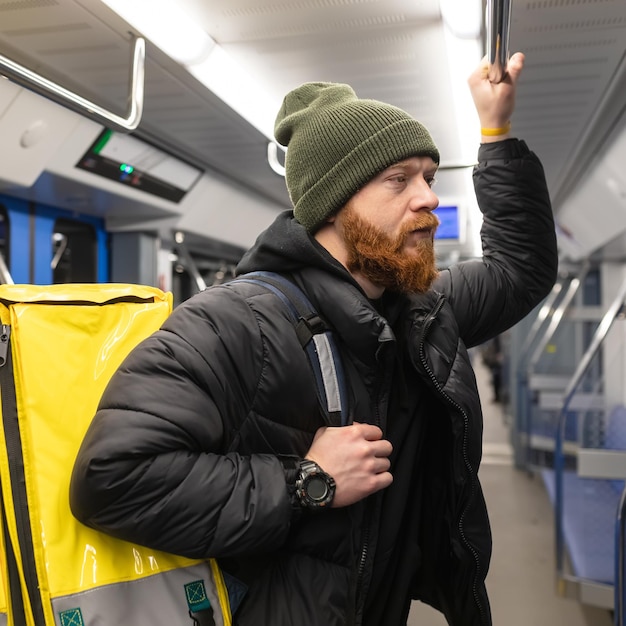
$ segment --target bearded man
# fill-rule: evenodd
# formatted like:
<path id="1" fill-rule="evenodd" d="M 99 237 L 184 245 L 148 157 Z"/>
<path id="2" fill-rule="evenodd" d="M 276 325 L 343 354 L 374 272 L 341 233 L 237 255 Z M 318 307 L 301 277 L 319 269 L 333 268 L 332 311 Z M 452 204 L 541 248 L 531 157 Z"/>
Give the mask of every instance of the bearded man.
<path id="1" fill-rule="evenodd" d="M 110 382 L 77 459 L 71 485 L 72 512 L 84 523 L 129 541 L 194 558 L 216 557 L 234 587 L 247 590 L 234 609 L 233 623 L 240 626 L 399 626 L 406 623 L 412 598 L 439 608 L 452 626 L 490 626 L 491 620 L 485 581 L 492 547 L 488 519 L 477 475 L 481 456 L 482 417 L 479 398 L 467 351 L 517 323 L 545 297 L 556 278 L 557 260 L 554 226 L 542 165 L 524 142 L 509 136 L 515 89 L 523 64 L 523 54 L 510 58 L 506 79 L 492 86 L 483 62 L 469 80 L 483 131 L 474 178 L 478 202 L 483 214 L 483 257 L 437 271 L 433 244 L 438 200 L 432 188 L 440 152 L 425 127 L 395 106 L 360 98 L 345 84 L 307 83 L 286 95 L 276 122 L 276 139 L 287 147 L 286 182 L 295 209 L 280 215 L 239 263 L 239 273 L 260 270 L 282 273 L 304 291 L 337 340 L 349 387 L 349 424 L 326 423 L 320 411 L 313 374 L 281 301 L 257 285 L 237 281 L 201 292 L 177 308 L 160 331 L 136 348 Z M 319 493 L 306 493 L 306 478 L 313 474 L 326 485 Z"/>

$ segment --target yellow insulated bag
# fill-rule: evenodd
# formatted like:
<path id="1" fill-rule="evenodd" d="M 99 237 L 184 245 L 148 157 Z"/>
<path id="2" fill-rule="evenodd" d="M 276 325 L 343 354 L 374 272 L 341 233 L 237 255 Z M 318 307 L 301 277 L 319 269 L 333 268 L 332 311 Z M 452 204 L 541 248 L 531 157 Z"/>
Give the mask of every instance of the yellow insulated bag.
<path id="1" fill-rule="evenodd" d="M 200 625 L 231 626 L 231 618 L 225 583 L 216 562 L 185 559 L 121 541 L 81 525 L 71 514 L 69 506 L 69 483 L 74 460 L 103 391 L 113 373 L 134 346 L 158 329 L 172 310 L 172 295 L 148 286 L 108 284 L 85 285 L 0 285 L 0 382 L 2 409 L 0 435 L 0 470 L 3 532 L 0 547 L 6 556 L 0 567 L 0 625 L 5 607 L 9 626 L 169 626 Z"/>
<path id="2" fill-rule="evenodd" d="M 8 575 L 6 558 L 4 544 L 4 538 L 1 532 L 0 535 L 0 626 L 6 626 L 8 622 L 8 602 L 7 595 Z"/>

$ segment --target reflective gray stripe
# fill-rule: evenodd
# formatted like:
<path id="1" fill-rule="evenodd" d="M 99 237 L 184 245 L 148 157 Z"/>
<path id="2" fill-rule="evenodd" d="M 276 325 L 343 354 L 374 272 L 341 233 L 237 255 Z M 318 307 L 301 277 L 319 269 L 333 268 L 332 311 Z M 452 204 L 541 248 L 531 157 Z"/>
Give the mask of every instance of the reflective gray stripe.
<path id="1" fill-rule="evenodd" d="M 327 337 L 324 333 L 313 335 L 313 340 L 315 344 L 319 359 L 323 382 L 326 394 L 328 410 L 330 412 L 337 412 L 341 411 L 341 400 L 340 396 L 336 370 L 332 351 Z"/>
<path id="2" fill-rule="evenodd" d="M 177 626 L 193 626 L 185 593 L 185 585 L 203 579 L 207 596 L 213 608 L 215 626 L 225 626 L 210 565 L 198 564 L 189 567 L 156 574 L 141 579 L 111 584 L 62 597 L 52 598 L 52 606 L 56 625 L 61 626 L 60 613 L 80 608 L 84 626 L 119 626 L 123 625 L 142 626 L 168 625 Z"/>
<path id="3" fill-rule="evenodd" d="M 7 626 L 7 614 L 5 613 L 0 613 L 0 626 Z"/>

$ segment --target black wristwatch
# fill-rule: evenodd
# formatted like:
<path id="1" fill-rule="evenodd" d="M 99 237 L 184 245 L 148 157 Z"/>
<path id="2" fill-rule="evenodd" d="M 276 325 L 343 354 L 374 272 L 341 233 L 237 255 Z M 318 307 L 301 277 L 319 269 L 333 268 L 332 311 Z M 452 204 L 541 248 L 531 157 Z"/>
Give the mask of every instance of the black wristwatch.
<path id="1" fill-rule="evenodd" d="M 325 507 L 330 506 L 333 500 L 336 486 L 333 478 L 321 469 L 319 465 L 312 461 L 305 459 L 300 462 L 299 469 L 295 484 L 297 497 L 301 505 L 306 508 L 313 509 L 319 509 Z"/>

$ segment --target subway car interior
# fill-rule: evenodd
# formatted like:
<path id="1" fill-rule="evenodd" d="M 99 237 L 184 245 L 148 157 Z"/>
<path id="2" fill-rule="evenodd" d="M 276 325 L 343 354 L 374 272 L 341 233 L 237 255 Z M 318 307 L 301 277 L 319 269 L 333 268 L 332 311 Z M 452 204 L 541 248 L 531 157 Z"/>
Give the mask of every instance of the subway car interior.
<path id="1" fill-rule="evenodd" d="M 485 461 L 481 470 L 494 531 L 494 559 L 487 583 L 494 607 L 494 623 L 583 626 L 625 625 L 626 373 L 626 1 L 617 0 L 193 0 L 0 0 L 0 282 L 12 284 L 139 283 L 171 291 L 176 305 L 205 288 L 231 279 L 240 257 L 279 213 L 292 208 L 284 180 L 284 150 L 273 140 L 273 122 L 285 93 L 306 81 L 348 82 L 359 96 L 391 103 L 409 112 L 429 129 L 442 155 L 435 190 L 440 199 L 436 252 L 440 267 L 481 256 L 480 217 L 471 179 L 481 135 L 466 79 L 486 53 L 493 71 L 505 72 L 508 55 L 521 50 L 526 58 L 512 121 L 513 135 L 523 139 L 544 163 L 557 229 L 560 274 L 548 298 L 518 325 L 498 338 L 497 365 L 500 375 L 497 398 L 491 398 L 492 364 L 484 346 L 474 349 L 475 370 L 485 392 Z M 439 615 L 415 605 L 409 624 L 431 626 L 445 623 Z"/>

